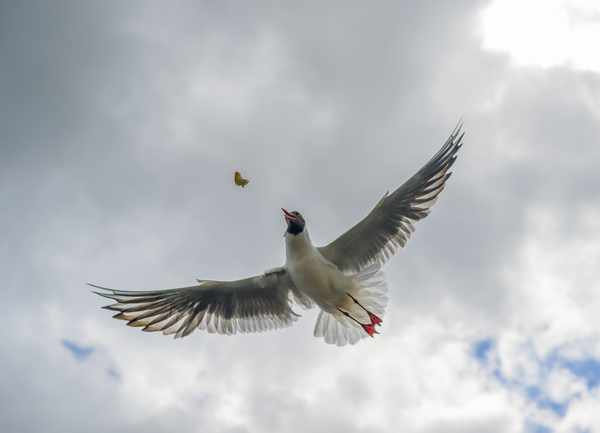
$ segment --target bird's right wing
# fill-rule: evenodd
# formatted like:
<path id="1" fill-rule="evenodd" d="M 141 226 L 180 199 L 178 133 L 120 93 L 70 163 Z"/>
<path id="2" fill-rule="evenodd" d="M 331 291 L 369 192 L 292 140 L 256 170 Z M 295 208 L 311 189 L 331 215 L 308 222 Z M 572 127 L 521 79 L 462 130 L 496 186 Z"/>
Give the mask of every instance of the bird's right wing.
<path id="1" fill-rule="evenodd" d="M 300 293 L 284 268 L 277 268 L 261 275 L 241 280 L 227 282 L 198 280 L 200 284 L 192 287 L 154 291 L 123 291 L 89 285 L 112 293 L 93 292 L 117 302 L 102 308 L 118 312 L 114 318 L 128 321 L 128 326 L 141 327 L 147 332 L 162 331 L 164 335 L 175 334 L 175 338 L 185 337 L 193 332 L 196 328 L 213 333 L 233 335 L 239 332 L 260 332 L 291 326 L 298 316 L 291 308 L 292 301 L 306 308 L 312 307 L 312 301 Z"/>

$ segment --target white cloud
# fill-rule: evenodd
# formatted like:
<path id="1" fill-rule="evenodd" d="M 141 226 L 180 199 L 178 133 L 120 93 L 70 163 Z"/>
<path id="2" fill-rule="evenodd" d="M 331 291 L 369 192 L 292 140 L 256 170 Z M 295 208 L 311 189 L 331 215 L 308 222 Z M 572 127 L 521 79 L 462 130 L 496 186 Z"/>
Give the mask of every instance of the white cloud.
<path id="1" fill-rule="evenodd" d="M 600 71 L 600 61 L 596 53 L 596 41 L 600 39 L 600 8 L 594 0 L 528 0 L 524 1 L 510 0 L 495 0 L 482 14 L 484 37 L 484 48 L 508 52 L 518 65 L 537 65 L 545 68 L 563 64 L 568 64 L 580 69 Z"/>
<path id="2" fill-rule="evenodd" d="M 595 4 L 547 3 L 548 22 L 535 15 L 537 4 L 525 3 L 510 26 L 503 22 L 513 4 L 494 3 L 501 28 L 521 37 L 525 58 L 513 63 L 487 48 L 479 36 L 481 14 L 477 4 L 311 2 L 294 5 L 267 1 L 237 5 L 222 2 L 114 3 L 58 4 L 37 11 L 17 6 L 7 9 L 0 54 L 8 60 L 0 73 L 2 146 L 0 194 L 3 240 L 0 244 L 1 311 L 9 328 L 2 336 L 0 394 L 5 404 L 0 410 L 9 430 L 38 431 L 49 424 L 64 431 L 370 432 L 402 430 L 409 433 L 524 432 L 544 427 L 563 432 L 596 430 L 598 337 L 600 234 L 598 199 L 599 78 L 571 47 L 576 31 L 595 29 Z M 386 268 L 391 296 L 380 335 L 350 348 L 329 347 L 311 336 L 317 311 L 306 311 L 294 327 L 271 333 L 227 337 L 199 332 L 179 341 L 124 326 L 98 307 L 109 303 L 90 293 L 85 281 L 125 289 L 156 289 L 194 284 L 195 278 L 238 279 L 284 262 L 282 207 L 302 210 L 314 239 L 327 243 L 365 215 L 387 189 L 395 188 L 431 157 L 462 115 L 467 117 L 465 142 L 447 187 L 429 217 L 419 224 L 409 244 Z M 65 340 L 94 352 L 80 361 L 61 343 Z M 538 39 L 529 42 L 523 29 L 533 20 L 539 22 Z M 236 169 L 252 181 L 243 191 L 232 184 Z M 556 55 L 540 49 L 555 36 Z M 514 50 L 500 37 L 497 48 Z"/>

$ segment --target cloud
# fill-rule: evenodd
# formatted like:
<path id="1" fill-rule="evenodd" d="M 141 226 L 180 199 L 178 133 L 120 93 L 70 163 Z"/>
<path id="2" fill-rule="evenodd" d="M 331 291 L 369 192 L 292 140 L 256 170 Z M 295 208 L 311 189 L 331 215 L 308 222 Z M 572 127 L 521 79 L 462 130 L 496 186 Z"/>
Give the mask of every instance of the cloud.
<path id="1" fill-rule="evenodd" d="M 524 2 L 517 2 L 510 0 L 495 0 L 483 13 L 485 48 L 507 51 L 516 62 L 520 64 L 549 67 L 567 63 L 581 69 L 599 71 L 600 65 L 594 58 L 592 41 L 600 35 L 600 9 L 594 1 L 548 1 L 528 0 Z"/>
<path id="2" fill-rule="evenodd" d="M 598 312 L 599 200 L 600 79 L 594 69 L 563 61 L 549 65 L 515 63 L 511 53 L 487 49 L 481 15 L 491 3 L 478 1 L 401 3 L 313 2 L 283 4 L 268 1 L 243 4 L 208 2 L 59 3 L 3 6 L 0 126 L 0 220 L 3 228 L 0 255 L 1 311 L 11 330 L 2 335 L 2 418 L 9 431 L 39 431 L 49 424 L 65 431 L 309 431 L 385 432 L 401 427 L 408 432 L 569 432 L 598 430 Z M 89 292 L 86 282 L 122 289 L 141 290 L 187 286 L 202 278 L 230 280 L 254 275 L 284 262 L 282 207 L 302 211 L 315 244 L 327 244 L 366 215 L 387 190 L 395 189 L 426 162 L 444 142 L 462 115 L 465 119 L 465 141 L 445 191 L 405 248 L 387 267 L 390 301 L 379 336 L 352 347 L 331 348 L 312 336 L 317 311 L 304 311 L 294 327 L 276 332 L 228 337 L 199 332 L 178 341 L 123 326 L 100 307 L 106 302 Z M 581 26 L 595 23 L 594 12 L 570 2 L 566 12 Z M 231 182 L 235 170 L 252 180 L 243 191 Z"/>

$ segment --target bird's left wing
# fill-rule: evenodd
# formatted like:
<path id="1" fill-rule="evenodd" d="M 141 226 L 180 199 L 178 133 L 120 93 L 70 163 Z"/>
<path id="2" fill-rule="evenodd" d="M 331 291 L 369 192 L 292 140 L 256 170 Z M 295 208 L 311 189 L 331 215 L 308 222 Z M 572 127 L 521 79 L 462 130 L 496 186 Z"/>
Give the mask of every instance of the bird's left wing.
<path id="1" fill-rule="evenodd" d="M 360 222 L 334 241 L 319 249 L 322 255 L 343 271 L 357 272 L 373 263 L 385 264 L 399 249 L 404 247 L 414 229 L 413 223 L 426 217 L 450 175 L 448 171 L 455 161 L 462 137 L 460 123 L 447 141 L 434 157 L 404 184 L 391 194 L 386 194 L 369 214 Z"/>
<path id="2" fill-rule="evenodd" d="M 111 293 L 93 292 L 117 302 L 102 308 L 118 312 L 114 318 L 128 321 L 128 326 L 141 327 L 147 332 L 161 331 L 166 335 L 175 334 L 175 338 L 185 337 L 193 332 L 196 328 L 213 333 L 233 335 L 239 332 L 259 332 L 287 327 L 297 320 L 298 315 L 292 311 L 291 304 L 294 301 L 304 307 L 311 307 L 311 301 L 300 293 L 284 268 L 277 268 L 258 276 L 236 281 L 206 281 L 198 280 L 200 284 L 192 287 L 154 291 L 122 291 L 90 285 Z"/>

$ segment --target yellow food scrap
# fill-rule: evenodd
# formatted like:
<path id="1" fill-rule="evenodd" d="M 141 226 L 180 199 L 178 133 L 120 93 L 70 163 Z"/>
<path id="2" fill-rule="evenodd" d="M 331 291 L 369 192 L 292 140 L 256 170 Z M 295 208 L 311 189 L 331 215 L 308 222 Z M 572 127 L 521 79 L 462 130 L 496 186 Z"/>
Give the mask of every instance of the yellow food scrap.
<path id="1" fill-rule="evenodd" d="M 249 180 L 245 179 L 241 176 L 240 172 L 235 172 L 235 176 L 234 178 L 235 184 L 242 187 L 242 188 L 249 183 Z"/>

